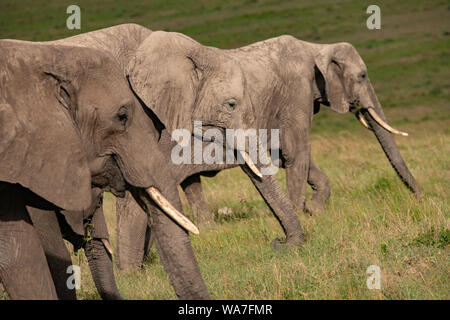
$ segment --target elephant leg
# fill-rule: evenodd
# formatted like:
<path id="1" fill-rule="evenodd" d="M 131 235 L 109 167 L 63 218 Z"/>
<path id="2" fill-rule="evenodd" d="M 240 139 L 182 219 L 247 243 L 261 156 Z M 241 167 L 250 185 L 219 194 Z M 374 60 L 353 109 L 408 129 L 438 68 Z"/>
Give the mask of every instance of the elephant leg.
<path id="1" fill-rule="evenodd" d="M 289 198 L 299 211 L 303 210 L 305 204 L 306 184 L 308 175 L 309 167 L 309 158 L 302 153 L 297 156 L 299 157 L 290 162 L 286 162 L 286 183 L 287 193 Z M 299 159 L 300 157 L 308 159 L 308 162 Z"/>
<path id="2" fill-rule="evenodd" d="M 306 90 L 292 92 L 291 97 L 286 97 L 290 102 L 284 106 L 286 112 L 290 112 L 288 116 L 281 118 L 280 135 L 280 140 L 282 152 L 282 156 L 286 170 L 286 181 L 287 193 L 289 198 L 299 211 L 303 211 L 305 202 L 305 197 L 310 161 L 310 151 L 311 147 L 310 134 L 314 107 L 313 96 L 314 89 L 311 84 L 313 80 L 313 74 L 309 74 L 310 78 L 306 75 L 301 81 L 301 87 Z"/>
<path id="3" fill-rule="evenodd" d="M 284 247 L 301 246 L 304 242 L 304 236 L 303 231 L 296 213 L 296 208 L 289 199 L 287 199 L 280 186 L 273 175 L 269 175 L 258 178 L 254 176 L 247 166 L 242 166 L 243 169 L 247 174 L 271 210 L 274 215 L 278 220 L 286 236 L 286 239 L 276 239 L 272 242 L 272 246 L 276 249 L 280 249 Z"/>
<path id="4" fill-rule="evenodd" d="M 125 197 L 116 199 L 117 231 L 117 252 L 116 256 L 118 269 L 122 270 L 139 267 L 142 264 L 145 252 L 146 239 L 149 239 L 151 230 L 148 227 L 148 216 L 137 203 L 133 198 L 131 194 L 127 190 Z M 151 244 L 147 240 L 147 250 L 150 250 L 149 245 Z"/>
<path id="5" fill-rule="evenodd" d="M 305 210 L 310 213 L 316 213 L 320 212 L 324 210 L 326 201 L 328 200 L 331 194 L 331 190 L 330 183 L 328 176 L 314 163 L 312 159 L 310 159 L 310 163 L 308 175 L 308 184 L 312 187 L 313 191 L 313 195 L 311 200 L 305 202 Z"/>
<path id="6" fill-rule="evenodd" d="M 310 162 L 310 126 L 311 120 L 306 114 L 298 119 L 294 119 L 290 125 L 283 128 L 281 138 L 283 149 L 283 157 L 285 160 L 287 193 L 289 198 L 298 210 L 302 211 L 304 207 L 307 181 Z"/>
<path id="7" fill-rule="evenodd" d="M 0 198 L 0 279 L 4 286 L 6 291 L 11 299 L 42 299 L 46 300 L 58 298 L 56 291 L 43 249 L 40 243 L 39 237 L 26 210 L 23 199 L 18 188 L 13 187 L 13 192 L 2 191 Z"/>
<path id="8" fill-rule="evenodd" d="M 201 183 L 200 174 L 194 174 L 186 179 L 180 184 L 187 198 L 192 210 L 194 217 L 194 222 L 200 226 L 214 223 L 213 215 L 209 209 L 204 196 Z"/>
<path id="9" fill-rule="evenodd" d="M 160 259 L 165 269 L 174 288 L 176 295 L 181 299 L 212 299 L 202 278 L 190 241 L 188 233 L 152 203 L 151 208 L 153 222 L 152 227 L 154 234 L 156 246 Z M 171 204 L 182 213 L 182 207 L 177 188 L 175 186 L 171 191 L 163 193 Z"/>
<path id="10" fill-rule="evenodd" d="M 62 234 L 59 225 L 56 212 L 39 209 L 27 206 L 27 208 L 34 226 L 40 239 L 41 244 L 44 250 L 48 264 L 56 290 L 59 299 L 70 300 L 76 300 L 76 292 L 75 288 L 71 289 L 67 286 L 67 279 L 69 275 L 67 271 L 72 264 L 71 256 L 64 242 Z"/>

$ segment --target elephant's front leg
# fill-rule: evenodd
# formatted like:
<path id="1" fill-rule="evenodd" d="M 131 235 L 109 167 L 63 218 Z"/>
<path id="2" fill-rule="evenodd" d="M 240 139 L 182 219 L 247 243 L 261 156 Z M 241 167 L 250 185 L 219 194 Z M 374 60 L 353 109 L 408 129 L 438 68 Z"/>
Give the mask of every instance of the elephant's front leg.
<path id="1" fill-rule="evenodd" d="M 286 186 L 289 199 L 292 201 L 299 211 L 303 210 L 305 202 L 306 185 L 308 177 L 308 173 L 310 168 L 310 126 L 311 120 L 307 114 L 303 115 L 301 114 L 282 126 L 281 133 L 281 138 L 283 157 L 285 161 L 286 175 Z"/>
<path id="2" fill-rule="evenodd" d="M 331 194 L 330 181 L 326 174 L 322 172 L 320 168 L 310 158 L 310 163 L 308 177 L 308 184 L 313 188 L 313 194 L 311 200 L 305 202 L 305 210 L 310 213 L 316 213 L 320 212 L 324 210 L 326 201 L 328 200 Z"/>
<path id="3" fill-rule="evenodd" d="M 3 190 L 0 196 L 0 279 L 4 286 L 6 291 L 11 299 L 58 299 L 56 291 L 43 249 L 40 243 L 39 237 L 26 210 L 24 202 L 20 194 L 22 193 L 16 187 L 12 187 L 12 193 L 7 190 Z"/>
<path id="4" fill-rule="evenodd" d="M 273 175 L 267 175 L 259 178 L 254 175 L 246 165 L 242 166 L 242 167 L 249 177 L 273 213 L 280 223 L 286 235 L 286 239 L 276 239 L 272 242 L 272 246 L 276 249 L 279 249 L 285 247 L 299 246 L 303 244 L 304 240 L 304 236 L 302 228 L 298 219 L 294 205 L 286 197 L 277 181 Z"/>
<path id="5" fill-rule="evenodd" d="M 190 205 L 194 215 L 194 222 L 198 224 L 200 227 L 205 225 L 212 224 L 214 221 L 212 212 L 209 209 L 204 196 L 201 183 L 200 174 L 195 174 L 182 181 L 181 185 Z"/>

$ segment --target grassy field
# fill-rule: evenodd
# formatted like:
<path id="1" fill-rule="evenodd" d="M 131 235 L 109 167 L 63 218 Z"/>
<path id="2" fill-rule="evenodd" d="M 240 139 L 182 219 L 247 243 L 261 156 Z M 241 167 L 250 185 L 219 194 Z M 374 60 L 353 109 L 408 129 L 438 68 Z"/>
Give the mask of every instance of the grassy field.
<path id="1" fill-rule="evenodd" d="M 205 44 L 226 48 L 233 48 L 282 34 L 290 34 L 304 40 L 323 43 L 345 41 L 353 43 L 367 64 L 370 77 L 391 125 L 409 133 L 409 137 L 397 137 L 396 141 L 407 164 L 423 189 L 424 197 L 422 201 L 415 200 L 398 179 L 373 135 L 359 124 L 352 115 L 339 115 L 323 108 L 313 121 L 312 152 L 317 164 L 329 175 L 332 186 L 332 195 L 324 213 L 312 216 L 300 213 L 299 218 L 306 232 L 307 242 L 302 248 L 277 253 L 270 248 L 270 240 L 283 234 L 281 229 L 251 183 L 239 169 L 228 170 L 213 178 L 204 179 L 205 193 L 210 206 L 215 212 L 224 205 L 233 209 L 232 218 L 216 217 L 217 227 L 190 238 L 209 291 L 218 299 L 450 299 L 450 196 L 450 76 L 449 67 L 450 45 L 450 5 L 448 1 L 376 1 L 381 9 L 381 30 L 368 30 L 365 24 L 368 1 L 307 0 L 303 1 L 250 0 L 218 1 L 152 1 L 149 5 L 136 0 L 99 2 L 77 1 L 82 11 L 82 32 L 133 21 L 155 30 L 166 30 L 182 32 Z M 65 29 L 66 8 L 72 1 L 0 1 L 0 38 L 14 38 L 31 40 L 49 40 L 80 33 Z M 118 286 L 127 299 L 172 299 L 176 297 L 157 256 L 155 252 L 140 270 L 117 273 Z M 72 259 L 82 266 L 82 287 L 78 294 L 80 299 L 98 299 L 85 258 L 80 254 Z M 382 290 L 369 290 L 366 285 L 368 265 L 378 265 L 381 269 Z M 107 193 L 105 207 L 113 243 L 115 239 L 114 197 Z M 284 187 L 285 173 L 280 170 L 277 176 Z"/>

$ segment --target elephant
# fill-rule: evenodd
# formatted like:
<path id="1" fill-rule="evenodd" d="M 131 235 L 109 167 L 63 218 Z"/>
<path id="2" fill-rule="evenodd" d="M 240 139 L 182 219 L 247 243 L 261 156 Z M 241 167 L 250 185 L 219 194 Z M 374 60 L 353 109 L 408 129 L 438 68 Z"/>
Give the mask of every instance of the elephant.
<path id="1" fill-rule="evenodd" d="M 66 44 L 94 48 L 106 51 L 114 56 L 122 68 L 126 71 L 127 67 L 135 57 L 136 52 L 147 37 L 151 35 L 153 31 L 145 27 L 133 23 L 129 23 L 98 30 L 67 38 L 49 42 L 52 44 Z M 200 184 L 200 175 L 207 176 L 211 176 L 218 172 L 207 170 L 200 174 L 195 174 L 184 180 L 181 186 L 186 195 L 189 203 L 196 213 L 196 218 L 199 222 L 210 221 L 211 216 L 208 212 Z M 308 174 L 308 184 L 312 187 L 313 191 L 312 201 L 316 207 L 323 208 L 325 201 L 330 197 L 330 186 L 329 179 L 311 159 L 311 163 Z M 171 96 L 170 91 L 161 96 Z M 131 80 L 134 77 L 130 74 L 129 76 Z M 163 127 L 165 121 L 163 120 L 161 124 Z M 171 70 L 176 74 L 177 70 Z M 316 113 L 319 109 L 314 109 Z M 141 54 L 146 55 L 145 51 Z"/>
<path id="2" fill-rule="evenodd" d="M 309 150 L 309 135 L 312 116 L 320 111 L 320 105 L 329 107 L 340 114 L 351 111 L 366 128 L 373 131 L 392 166 L 400 178 L 419 200 L 423 195 L 415 179 L 404 162 L 390 133 L 407 136 L 407 134 L 389 126 L 367 74 L 367 67 L 354 47 L 350 43 L 318 44 L 302 41 L 288 35 L 277 37 L 236 49 L 226 50 L 204 47 L 182 34 L 170 33 L 158 33 L 151 36 L 157 38 L 161 47 L 171 48 L 171 55 L 158 56 L 158 64 L 151 64 L 154 59 L 150 46 L 140 50 L 136 59 L 141 60 L 136 64 L 156 65 L 150 72 L 157 74 L 163 70 L 170 70 L 154 81 L 179 85 L 180 95 L 188 99 L 183 108 L 176 108 L 172 102 L 168 108 L 165 104 L 150 102 L 151 96 L 143 101 L 149 104 L 154 103 L 153 111 L 165 122 L 173 123 L 172 127 L 184 127 L 190 130 L 189 117 L 193 113 L 192 122 L 196 120 L 206 124 L 206 128 L 279 128 L 281 132 L 282 168 L 286 168 L 287 192 L 290 200 L 310 213 L 323 211 L 325 203 L 330 196 L 330 180 L 312 160 Z M 204 220 L 212 218 L 203 195 L 200 179 L 200 173 L 184 181 L 182 186 L 190 204 L 200 212 Z M 153 78 L 144 73 L 141 77 L 144 81 L 131 79 L 132 86 L 138 91 L 140 87 L 159 87 L 148 80 Z M 305 201 L 305 180 L 314 190 L 311 200 Z M 170 63 L 185 64 L 185 68 L 171 70 L 167 67 Z M 216 81 L 220 86 L 214 84 L 211 75 L 214 71 L 217 75 Z M 197 78 L 183 89 L 181 84 Z M 250 100 L 242 93 L 246 91 L 250 92 Z M 197 94 L 187 93 L 193 87 Z M 226 91 L 234 85 L 238 89 Z M 195 98 L 196 104 L 190 103 Z M 215 175 L 209 171 L 208 176 Z"/>
<path id="3" fill-rule="evenodd" d="M 121 298 L 115 286 L 108 238 L 101 208 L 101 193 L 108 190 L 120 198 L 128 189 L 149 202 L 154 220 L 184 218 L 164 195 L 176 192 L 160 182 L 151 172 L 147 159 L 159 150 L 152 150 L 151 145 L 140 146 L 138 142 L 148 137 L 148 119 L 129 86 L 123 72 L 115 59 L 110 55 L 95 49 L 66 46 L 46 45 L 25 41 L 0 39 L 0 164 L 0 280 L 11 299 L 42 299 L 75 298 L 65 287 L 66 265 L 71 265 L 70 257 L 63 242 L 63 236 L 77 246 L 84 246 L 95 282 L 111 294 L 110 298 Z M 192 274 L 197 274 L 204 286 L 196 263 Z M 163 166 L 159 172 L 163 175 L 169 177 Z"/>
<path id="4" fill-rule="evenodd" d="M 286 168 L 288 194 L 291 201 L 287 200 L 271 176 L 260 177 L 251 162 L 242 167 L 281 222 L 287 239 L 274 241 L 274 245 L 301 245 L 305 239 L 295 214 L 296 208 L 304 207 L 304 192 L 307 180 L 325 176 L 311 160 L 309 134 L 312 116 L 321 104 L 329 106 L 339 113 L 354 112 L 362 122 L 372 129 L 399 176 L 417 197 L 421 196 L 420 188 L 404 162 L 389 131 L 400 133 L 387 125 L 385 117 L 368 78 L 365 66 L 355 49 L 348 43 L 322 45 L 304 42 L 289 36 L 282 36 L 238 49 L 226 50 L 203 46 L 187 36 L 159 31 L 146 33 L 145 28 L 127 25 L 110 28 L 79 36 L 59 40 L 63 43 L 79 42 L 83 46 L 95 46 L 116 54 L 126 68 L 126 74 L 133 90 L 153 124 L 152 129 L 158 148 L 164 156 L 163 163 L 169 167 L 176 184 L 198 185 L 195 175 L 218 171 L 236 165 L 192 165 L 172 166 L 168 153 L 175 145 L 170 136 L 176 129 L 184 128 L 189 132 L 195 131 L 193 124 L 198 119 L 206 126 L 200 129 L 216 128 L 223 129 L 279 128 L 281 132 L 282 165 Z M 128 192 L 124 200 L 118 198 L 118 253 L 142 254 L 141 243 L 149 240 L 148 223 L 152 223 L 151 234 L 158 244 L 165 237 L 168 243 L 175 238 L 169 232 L 161 236 L 159 224 L 147 219 L 140 208 L 146 206 L 140 202 L 138 207 Z M 185 290 L 187 282 L 183 279 L 171 277 L 168 273 L 178 297 L 194 297 Z M 186 261 L 182 255 L 173 255 L 174 260 Z M 162 263 L 166 266 L 168 257 L 160 254 Z M 125 36 L 114 28 L 126 28 Z M 130 37 L 130 29 L 140 35 Z M 142 42 L 138 45 L 133 45 L 136 38 Z M 328 197 L 324 191 L 321 196 Z M 364 108 L 358 108 L 359 102 Z"/>
<path id="5" fill-rule="evenodd" d="M 407 135 L 389 126 L 367 74 L 367 68 L 355 48 L 350 43 L 322 44 L 309 43 L 287 35 L 274 38 L 236 49 L 225 50 L 204 46 L 183 34 L 158 31 L 148 36 L 138 48 L 134 60 L 128 69 L 128 76 L 133 89 L 170 132 L 181 127 L 195 133 L 194 121 L 202 122 L 201 130 L 205 131 L 210 128 L 223 129 L 281 129 L 281 166 L 286 169 L 287 190 L 289 198 L 298 208 L 306 208 L 309 212 L 322 210 L 330 194 L 330 181 L 312 160 L 310 154 L 310 128 L 313 115 L 319 111 L 321 105 L 327 106 L 339 113 L 353 112 L 362 124 L 373 131 L 395 171 L 407 187 L 420 199 L 422 194 L 419 186 L 403 160 L 391 133 Z M 187 197 L 203 211 L 207 211 L 201 188 L 199 173 L 191 175 L 181 183 Z M 149 231 L 132 246 L 125 244 L 123 250 L 132 253 L 132 266 L 139 264 L 149 247 Z M 315 191 L 311 200 L 305 202 L 306 182 L 310 183 Z M 136 218 L 136 225 L 145 221 L 143 214 Z M 125 208 L 120 204 L 118 211 L 121 215 Z M 212 175 L 217 171 L 211 170 L 206 173 Z M 135 229 L 128 225 L 129 232 Z M 123 238 L 130 239 L 127 235 L 123 233 Z M 122 250 L 119 241 L 118 250 Z"/>
<path id="6" fill-rule="evenodd" d="M 165 220 L 152 218 L 152 231 L 161 260 L 167 272 L 178 297 L 185 299 L 200 298 L 210 298 L 202 279 L 197 277 L 196 272 L 197 268 L 195 258 L 189 245 L 189 250 L 179 249 L 188 247 L 189 239 L 184 231 L 170 219 Z M 153 133 L 141 141 L 156 151 L 148 160 L 154 167 L 155 176 L 162 177 L 160 168 L 167 168 L 171 175 L 165 175 L 164 185 L 171 186 L 176 192 L 170 202 L 181 210 L 181 203 L 176 189 L 178 185 L 193 175 L 202 172 L 216 171 L 237 165 L 224 164 L 206 165 L 202 164 L 177 166 L 172 164 L 170 157 L 171 151 L 176 145 L 166 127 L 147 105 L 143 103 L 139 93 L 133 90 L 137 98 L 141 103 L 151 124 L 147 127 Z M 125 74 L 129 64 L 133 61 L 136 52 L 152 32 L 145 28 L 132 24 L 128 24 L 91 32 L 64 39 L 42 43 L 48 45 L 72 45 L 87 48 L 95 48 L 112 54 L 124 69 Z M 284 194 L 273 176 L 257 177 L 246 164 L 242 164 L 242 168 L 248 175 L 281 224 L 286 235 L 286 239 L 275 239 L 272 244 L 276 247 L 284 247 L 301 246 L 304 241 L 304 235 L 294 207 Z M 120 230 L 126 230 L 128 226 L 136 226 L 135 230 L 130 234 L 133 241 L 146 236 L 139 233 L 136 224 L 132 223 L 132 216 L 143 214 L 149 206 L 143 201 L 139 201 L 138 192 L 131 190 L 126 195 L 125 200 L 118 199 L 118 208 L 124 209 L 124 214 L 120 213 L 118 219 L 118 239 L 121 239 Z M 134 205 L 138 206 L 136 211 L 126 211 L 129 207 Z M 149 221 L 145 217 L 145 221 L 141 225 L 145 229 Z M 129 82 L 134 75 L 126 74 Z M 172 92 L 168 90 L 165 95 L 172 96 Z M 174 98 L 178 92 L 174 91 Z M 184 272 L 175 272 L 180 269 Z"/>
<path id="7" fill-rule="evenodd" d="M 324 44 L 309 43 L 287 35 L 274 38 L 236 49 L 225 50 L 204 46 L 183 34 L 158 31 L 146 38 L 137 51 L 134 63 L 129 69 L 130 82 L 133 89 L 171 131 L 177 128 L 184 128 L 190 132 L 194 131 L 193 121 L 201 121 L 203 131 L 209 127 L 223 129 L 264 129 L 279 128 L 281 132 L 281 150 L 286 173 L 288 196 L 298 207 L 303 207 L 304 195 L 310 160 L 310 130 L 312 115 L 322 103 L 339 113 L 353 112 L 374 132 L 389 160 L 399 176 L 406 185 L 417 197 L 421 198 L 421 190 L 404 162 L 390 133 L 405 134 L 389 126 L 368 76 L 366 66 L 354 47 L 348 43 Z M 168 86 L 180 96 L 181 104 L 171 96 L 170 101 L 163 92 Z"/>

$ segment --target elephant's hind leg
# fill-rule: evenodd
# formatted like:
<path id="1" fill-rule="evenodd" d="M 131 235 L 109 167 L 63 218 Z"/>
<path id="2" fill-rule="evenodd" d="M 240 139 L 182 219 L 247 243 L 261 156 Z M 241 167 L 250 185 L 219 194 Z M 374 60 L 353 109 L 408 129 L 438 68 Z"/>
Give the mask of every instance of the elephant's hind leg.
<path id="1" fill-rule="evenodd" d="M 31 221 L 18 188 L 12 187 L 12 192 L 3 191 L 0 197 L 0 278 L 8 294 L 11 299 L 58 299 L 47 262 L 39 237 Z"/>

